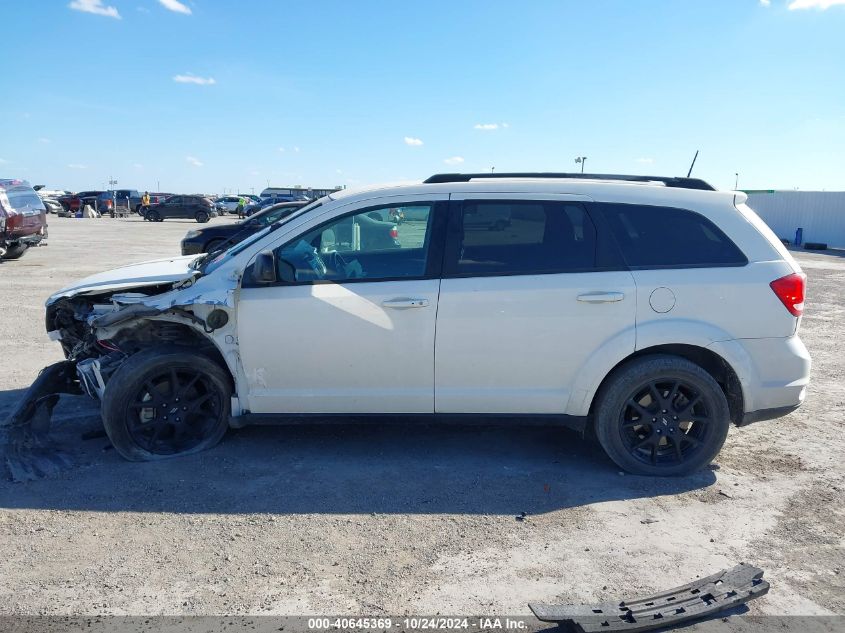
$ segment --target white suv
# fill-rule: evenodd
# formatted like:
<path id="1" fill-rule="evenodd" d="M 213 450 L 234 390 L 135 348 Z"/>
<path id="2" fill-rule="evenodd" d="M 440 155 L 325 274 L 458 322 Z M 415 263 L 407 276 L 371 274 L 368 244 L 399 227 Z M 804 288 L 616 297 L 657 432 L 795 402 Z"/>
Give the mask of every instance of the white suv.
<path id="1" fill-rule="evenodd" d="M 498 422 L 540 421 L 567 426 L 596 437 L 612 460 L 631 473 L 680 475 L 706 466 L 718 454 L 730 426 L 786 415 L 804 401 L 811 360 L 797 333 L 803 308 L 805 278 L 796 262 L 738 192 L 719 192 L 697 179 L 555 174 L 442 174 L 419 184 L 335 192 L 218 255 L 154 261 L 96 275 L 54 294 L 47 302 L 47 329 L 62 345 L 85 391 L 101 400 L 105 428 L 116 449 L 128 460 L 145 460 L 199 451 L 218 443 L 228 426 L 346 417 L 374 421 L 397 415 L 412 421 L 486 419 Z"/>

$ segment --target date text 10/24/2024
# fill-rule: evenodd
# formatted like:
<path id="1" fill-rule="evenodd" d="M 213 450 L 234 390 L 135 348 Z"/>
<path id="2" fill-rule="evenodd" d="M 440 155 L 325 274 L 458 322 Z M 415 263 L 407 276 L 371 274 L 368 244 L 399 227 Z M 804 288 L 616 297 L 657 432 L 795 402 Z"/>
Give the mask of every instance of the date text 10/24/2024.
<path id="1" fill-rule="evenodd" d="M 384 617 L 319 617 L 309 618 L 307 624 L 308 630 L 316 631 L 321 630 L 341 630 L 384 631 L 394 629 L 417 631 L 433 630 L 480 631 L 524 631 L 529 629 L 528 618 L 496 617 L 449 617 L 437 616 L 427 617 L 421 616 L 396 618 Z"/>

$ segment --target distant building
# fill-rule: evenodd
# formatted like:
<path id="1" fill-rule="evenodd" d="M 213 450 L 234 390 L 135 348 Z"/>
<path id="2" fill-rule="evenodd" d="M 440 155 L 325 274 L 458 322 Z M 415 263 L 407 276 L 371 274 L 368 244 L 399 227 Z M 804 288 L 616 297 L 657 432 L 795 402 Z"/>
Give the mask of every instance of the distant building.
<path id="1" fill-rule="evenodd" d="M 845 192 L 830 192 L 787 190 L 748 190 L 748 204 L 780 238 L 794 242 L 797 229 L 802 228 L 802 242 L 819 242 L 835 248 L 845 248 Z"/>
<path id="2" fill-rule="evenodd" d="M 308 188 L 297 186 L 295 187 L 269 187 L 263 190 L 260 195 L 261 198 L 266 198 L 274 196 L 284 196 L 305 197 L 311 199 L 319 198 L 341 189 L 340 187 L 328 189 Z"/>

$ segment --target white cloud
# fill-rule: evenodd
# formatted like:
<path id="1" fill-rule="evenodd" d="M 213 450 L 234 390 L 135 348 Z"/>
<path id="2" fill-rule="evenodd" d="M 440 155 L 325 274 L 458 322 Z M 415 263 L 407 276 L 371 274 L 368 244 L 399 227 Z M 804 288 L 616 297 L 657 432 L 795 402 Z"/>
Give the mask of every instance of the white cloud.
<path id="1" fill-rule="evenodd" d="M 0 165 L 8 164 L 9 162 L 8 160 L 0 158 Z"/>
<path id="2" fill-rule="evenodd" d="M 405 136 L 404 139 L 405 144 L 411 146 L 423 146 L 423 141 L 418 138 Z"/>
<path id="3" fill-rule="evenodd" d="M 474 129 L 478 130 L 491 131 L 499 129 L 499 124 L 497 123 L 480 124 L 481 123 L 474 125 Z"/>
<path id="4" fill-rule="evenodd" d="M 446 159 L 445 158 L 443 162 L 449 165 L 458 165 L 464 162 L 464 158 L 459 156 L 455 156 Z"/>
<path id="5" fill-rule="evenodd" d="M 134 168 L 141 170 L 144 166 L 142 164 L 138 163 L 135 163 L 133 164 Z"/>
<path id="6" fill-rule="evenodd" d="M 200 167 L 204 164 L 198 159 L 192 156 L 186 156 L 185 159 L 188 163 L 196 167 Z"/>
<path id="7" fill-rule="evenodd" d="M 43 137 L 42 137 L 38 139 L 38 142 L 42 144 L 48 144 L 52 141 L 50 139 Z"/>
<path id="8" fill-rule="evenodd" d="M 135 9 L 139 12 L 144 13 L 148 13 L 150 12 L 148 8 L 141 6 L 139 6 Z"/>
<path id="9" fill-rule="evenodd" d="M 159 0 L 159 3 L 165 8 L 171 11 L 184 14 L 189 16 L 192 12 L 190 8 L 181 2 L 177 0 Z"/>
<path id="10" fill-rule="evenodd" d="M 793 0 L 788 6 L 789 10 L 817 9 L 821 10 L 825 10 L 833 6 L 841 5 L 845 5 L 845 0 Z"/>
<path id="11" fill-rule="evenodd" d="M 205 78 L 193 75 L 192 73 L 177 74 L 172 78 L 174 82 L 181 83 L 186 83 L 200 85 L 212 85 L 216 84 L 216 80 L 211 77 Z"/>
<path id="12" fill-rule="evenodd" d="M 278 151 L 283 153 L 284 151 L 285 153 L 285 149 L 284 147 L 280 147 L 279 146 Z"/>
<path id="13" fill-rule="evenodd" d="M 118 10 L 112 6 L 104 6 L 101 0 L 74 0 L 68 4 L 68 7 L 74 10 L 117 19 L 121 19 Z"/>
<path id="14" fill-rule="evenodd" d="M 651 158 L 644 157 L 642 158 L 635 159 L 637 163 L 646 164 L 653 164 L 655 159 Z"/>
<path id="15" fill-rule="evenodd" d="M 759 0 L 760 4 L 761 5 L 765 7 L 770 7 L 771 3 L 771 0 Z"/>
<path id="16" fill-rule="evenodd" d="M 503 128 L 508 128 L 510 127 L 509 123 L 505 122 L 501 124 Z"/>
<path id="17" fill-rule="evenodd" d="M 297 146 L 296 145 L 293 149 L 293 150 L 295 153 L 299 153 L 300 152 L 300 148 Z"/>
<path id="18" fill-rule="evenodd" d="M 87 169 L 87 165 L 75 163 L 72 163 L 67 165 L 68 168 L 75 169 Z"/>

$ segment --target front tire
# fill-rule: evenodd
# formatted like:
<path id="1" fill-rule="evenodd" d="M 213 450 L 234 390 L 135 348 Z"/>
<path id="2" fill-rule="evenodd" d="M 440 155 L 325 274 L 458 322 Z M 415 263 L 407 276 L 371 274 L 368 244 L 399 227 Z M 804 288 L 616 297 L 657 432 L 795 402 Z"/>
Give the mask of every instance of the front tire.
<path id="1" fill-rule="evenodd" d="M 106 433 L 120 455 L 129 461 L 149 461 L 196 453 L 215 446 L 224 435 L 228 425 L 232 389 L 230 375 L 207 355 L 185 348 L 170 346 L 153 348 L 134 354 L 120 366 L 109 381 L 103 397 L 102 414 Z"/>
<path id="2" fill-rule="evenodd" d="M 195 218 L 198 223 L 207 223 L 209 220 L 209 214 L 203 211 L 200 211 L 196 213 Z"/>
<path id="3" fill-rule="evenodd" d="M 628 472 L 640 475 L 675 476 L 690 474 L 706 466 L 716 457 L 725 441 L 730 424 L 730 414 L 725 394 L 712 376 L 699 366 L 683 358 L 665 355 L 656 355 L 635 359 L 615 370 L 598 394 L 595 412 L 595 431 L 600 444 L 615 463 Z"/>

